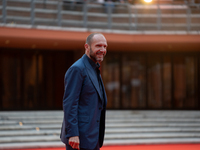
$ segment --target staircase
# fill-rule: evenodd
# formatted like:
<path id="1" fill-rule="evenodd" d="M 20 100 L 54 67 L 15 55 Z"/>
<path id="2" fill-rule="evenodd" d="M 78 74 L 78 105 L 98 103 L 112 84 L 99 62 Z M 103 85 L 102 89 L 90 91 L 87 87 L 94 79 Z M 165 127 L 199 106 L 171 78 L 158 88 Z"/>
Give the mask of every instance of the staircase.
<path id="1" fill-rule="evenodd" d="M 200 143 L 200 111 L 127 111 L 117 111 L 107 110 L 106 127 L 106 131 L 104 145 L 114 145 L 137 144 L 146 144 L 181 143 Z M 0 113 L 0 149 L 34 148 L 45 147 L 64 147 L 64 144 L 60 140 L 59 135 L 63 117 L 62 111 L 4 111 Z"/>

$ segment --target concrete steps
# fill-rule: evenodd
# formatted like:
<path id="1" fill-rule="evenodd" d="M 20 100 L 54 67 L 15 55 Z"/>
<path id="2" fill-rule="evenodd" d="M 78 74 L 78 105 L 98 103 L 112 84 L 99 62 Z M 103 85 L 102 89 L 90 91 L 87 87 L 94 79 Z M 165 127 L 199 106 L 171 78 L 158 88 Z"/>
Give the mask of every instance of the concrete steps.
<path id="1" fill-rule="evenodd" d="M 104 145 L 113 145 L 136 144 L 150 144 L 173 143 L 200 143 L 200 111 L 115 111 L 107 110 L 106 126 L 106 130 L 105 139 Z M 46 147 L 63 147 L 64 145 L 59 139 L 61 125 L 63 117 L 63 111 L 19 111 L 17 112 L 7 111 L 5 112 L 0 112 L 0 149 L 23 148 Z"/>

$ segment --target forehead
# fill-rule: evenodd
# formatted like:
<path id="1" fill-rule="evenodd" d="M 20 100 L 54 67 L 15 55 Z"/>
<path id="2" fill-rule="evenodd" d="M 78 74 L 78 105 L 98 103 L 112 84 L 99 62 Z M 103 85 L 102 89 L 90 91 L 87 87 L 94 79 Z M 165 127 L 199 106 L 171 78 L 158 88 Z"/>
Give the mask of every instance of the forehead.
<path id="1" fill-rule="evenodd" d="M 107 42 L 105 38 L 102 34 L 97 34 L 95 35 L 94 35 L 92 40 L 92 44 L 103 44 L 107 45 Z"/>

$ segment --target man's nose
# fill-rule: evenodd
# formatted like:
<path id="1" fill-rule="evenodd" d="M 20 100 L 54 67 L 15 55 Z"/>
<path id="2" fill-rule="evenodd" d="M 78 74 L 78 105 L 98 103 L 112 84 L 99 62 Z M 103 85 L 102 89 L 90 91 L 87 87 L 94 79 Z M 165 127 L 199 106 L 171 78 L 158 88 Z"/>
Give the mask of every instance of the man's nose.
<path id="1" fill-rule="evenodd" d="M 100 50 L 101 52 L 105 52 L 106 50 L 106 49 L 103 45 Z"/>

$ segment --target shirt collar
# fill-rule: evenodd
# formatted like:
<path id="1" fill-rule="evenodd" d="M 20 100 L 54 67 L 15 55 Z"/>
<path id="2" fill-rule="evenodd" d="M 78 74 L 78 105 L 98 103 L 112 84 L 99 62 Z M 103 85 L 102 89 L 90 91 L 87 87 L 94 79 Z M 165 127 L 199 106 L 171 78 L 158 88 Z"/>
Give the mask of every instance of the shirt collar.
<path id="1" fill-rule="evenodd" d="M 91 65 L 94 70 L 95 68 L 95 70 L 100 68 L 100 64 L 98 62 L 96 63 L 93 61 L 86 55 L 88 60 Z"/>

